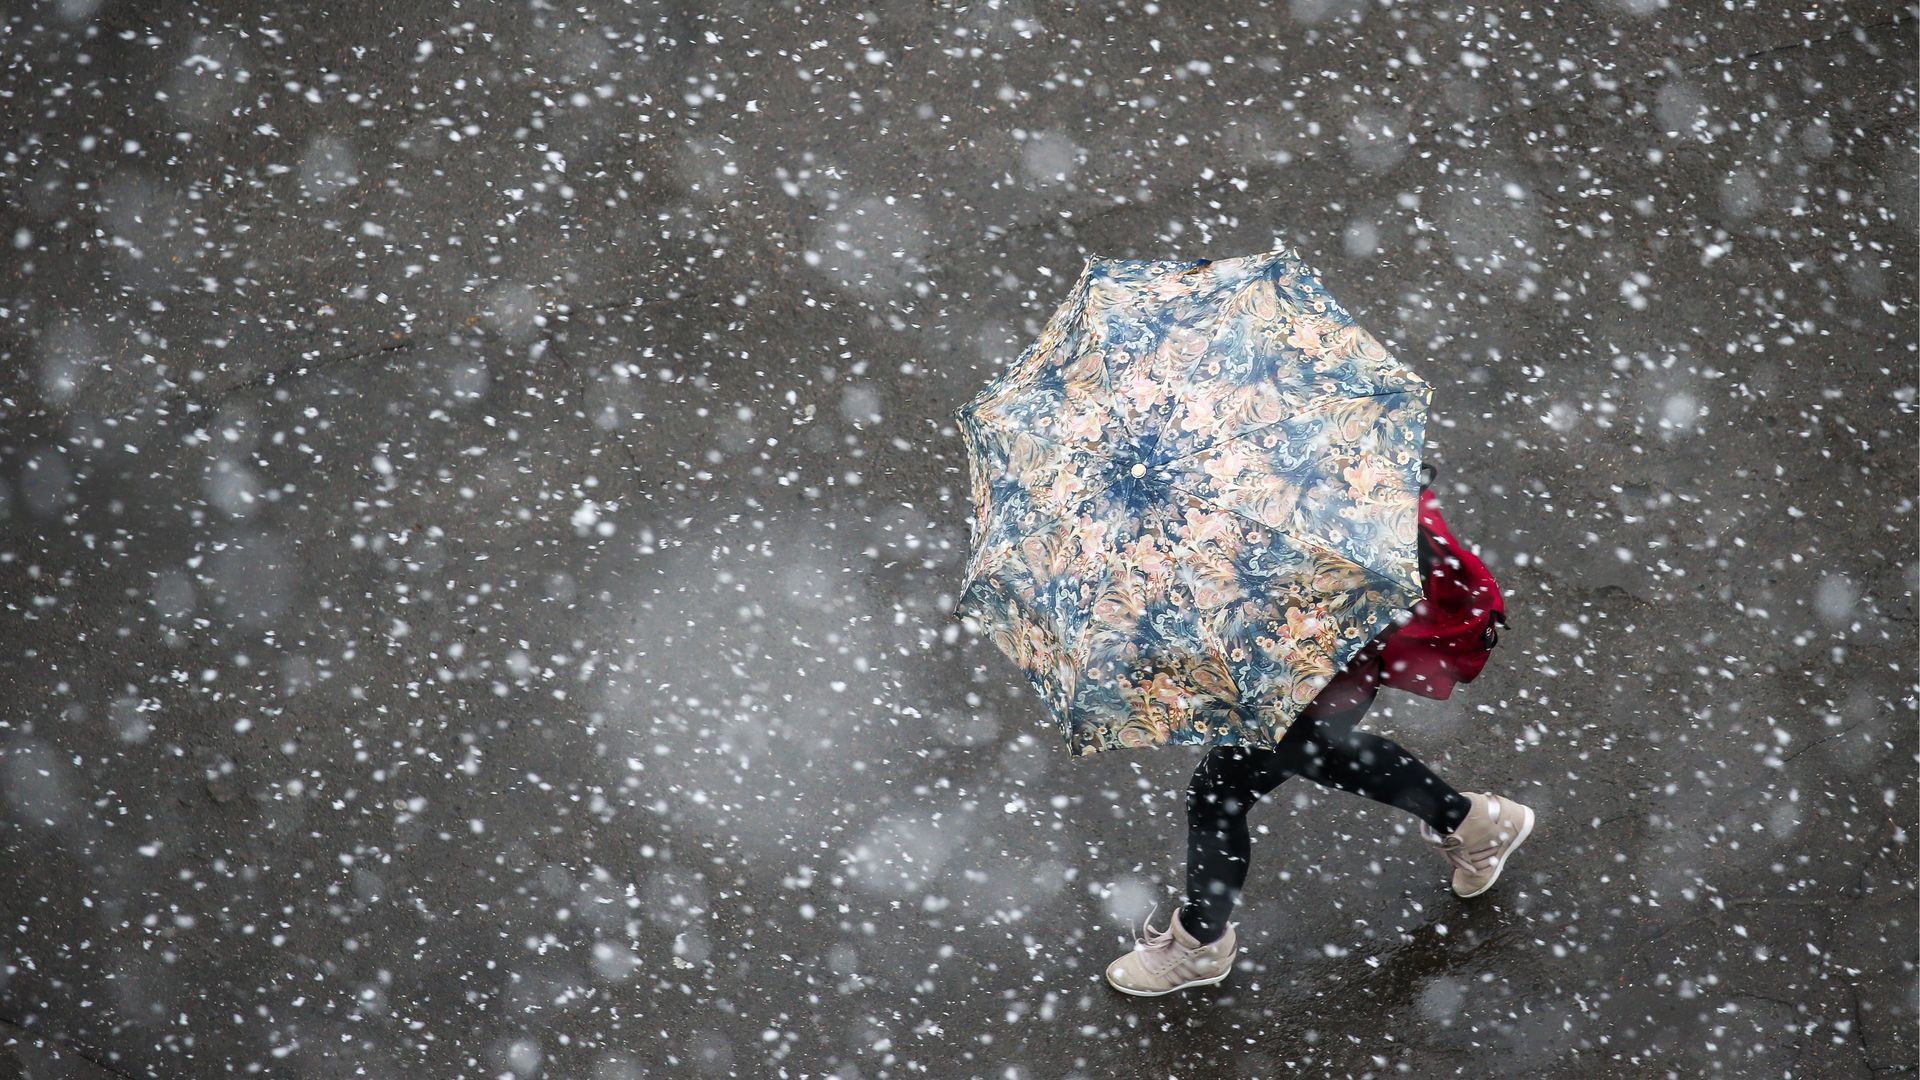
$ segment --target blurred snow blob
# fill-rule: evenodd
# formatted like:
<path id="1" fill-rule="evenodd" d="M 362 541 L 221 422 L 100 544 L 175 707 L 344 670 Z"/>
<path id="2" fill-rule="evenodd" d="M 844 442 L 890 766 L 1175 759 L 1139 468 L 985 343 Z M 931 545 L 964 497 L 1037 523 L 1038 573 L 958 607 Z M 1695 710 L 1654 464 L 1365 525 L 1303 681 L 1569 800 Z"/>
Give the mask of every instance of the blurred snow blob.
<path id="1" fill-rule="evenodd" d="M 309 144 L 302 158 L 299 171 L 301 183 L 309 196 L 320 201 L 326 201 L 358 182 L 359 178 L 356 156 L 350 144 L 334 136 L 319 136 Z"/>

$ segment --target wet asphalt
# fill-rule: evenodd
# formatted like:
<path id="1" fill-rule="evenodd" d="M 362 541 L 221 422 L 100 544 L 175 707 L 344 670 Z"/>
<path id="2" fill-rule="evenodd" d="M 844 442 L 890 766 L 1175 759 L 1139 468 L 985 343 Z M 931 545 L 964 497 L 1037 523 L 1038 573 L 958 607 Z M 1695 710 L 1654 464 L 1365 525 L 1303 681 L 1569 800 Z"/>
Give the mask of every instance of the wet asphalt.
<path id="1" fill-rule="evenodd" d="M 1915 47 L 1909 8 L 1865 0 L 1732 10 L 1710 3 L 1038 5 L 196 4 L 69 0 L 13 7 L 0 37 L 7 269 L 0 310 L 0 1070 L 27 1077 L 674 1077 L 1877 1076 L 1915 1072 L 1916 586 Z M 1387 695 L 1369 720 L 1463 787 L 1522 798 L 1541 824 L 1492 893 L 1461 902 L 1405 814 L 1295 780 L 1258 806 L 1239 969 L 1220 987 L 1153 1001 L 1110 993 L 1099 972 L 1180 881 L 1187 749 L 1071 758 L 1009 663 L 947 615 L 966 554 L 967 465 L 949 413 L 1029 341 L 1087 257 L 1216 258 L 1294 245 L 1361 320 L 1437 388 L 1428 445 L 1449 519 L 1501 578 L 1513 623 L 1487 673 L 1447 702 Z"/>

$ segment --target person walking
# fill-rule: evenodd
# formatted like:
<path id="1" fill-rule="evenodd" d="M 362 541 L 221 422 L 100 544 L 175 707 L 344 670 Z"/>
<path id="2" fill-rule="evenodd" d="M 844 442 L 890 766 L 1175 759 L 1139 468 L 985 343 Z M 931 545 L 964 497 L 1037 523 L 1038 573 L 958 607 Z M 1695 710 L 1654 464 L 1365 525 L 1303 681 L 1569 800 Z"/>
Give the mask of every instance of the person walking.
<path id="1" fill-rule="evenodd" d="M 1327 683 L 1271 750 L 1234 744 L 1213 746 L 1195 769 L 1186 794 L 1187 857 L 1184 900 L 1162 929 L 1153 930 L 1149 911 L 1133 950 L 1109 964 L 1104 975 L 1113 988 L 1134 996 L 1156 996 L 1221 982 L 1230 974 L 1238 953 L 1235 925 L 1229 920 L 1249 874 L 1251 847 L 1247 815 L 1259 800 L 1295 776 L 1407 811 L 1421 820 L 1421 837 L 1445 858 L 1452 871 L 1451 888 L 1461 898 L 1479 897 L 1494 886 L 1509 859 L 1535 828 L 1532 808 L 1492 792 L 1460 792 L 1398 742 L 1357 728 L 1383 685 L 1434 698 L 1448 698 L 1455 684 L 1476 678 L 1498 640 L 1496 625 L 1505 626 L 1504 601 L 1485 564 L 1459 544 L 1441 517 L 1429 483 L 1422 483 L 1417 547 L 1425 594 L 1405 623 L 1379 634 Z"/>

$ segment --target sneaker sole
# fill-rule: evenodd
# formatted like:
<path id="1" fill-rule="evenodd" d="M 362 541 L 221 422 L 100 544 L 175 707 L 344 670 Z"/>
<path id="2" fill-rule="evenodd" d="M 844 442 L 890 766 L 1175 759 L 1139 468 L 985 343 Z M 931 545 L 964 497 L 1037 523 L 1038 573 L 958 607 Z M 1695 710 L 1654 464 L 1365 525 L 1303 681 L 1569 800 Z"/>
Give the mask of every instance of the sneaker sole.
<path id="1" fill-rule="evenodd" d="M 1479 888 L 1471 892 L 1461 893 L 1456 890 L 1456 895 L 1462 898 L 1472 898 L 1482 894 L 1493 887 L 1500 877 L 1509 858 L 1516 852 L 1529 836 L 1535 823 L 1535 815 L 1531 808 L 1525 808 L 1526 812 L 1524 820 L 1517 836 L 1495 865 L 1493 875 Z"/>
<path id="2" fill-rule="evenodd" d="M 1121 986 L 1106 978 L 1108 985 L 1119 992 L 1133 996 L 1146 997 L 1163 996 L 1189 988 L 1219 984 L 1231 974 L 1238 952 L 1237 947 L 1226 967 L 1219 975 L 1210 978 L 1190 981 L 1161 991 L 1140 990 Z"/>

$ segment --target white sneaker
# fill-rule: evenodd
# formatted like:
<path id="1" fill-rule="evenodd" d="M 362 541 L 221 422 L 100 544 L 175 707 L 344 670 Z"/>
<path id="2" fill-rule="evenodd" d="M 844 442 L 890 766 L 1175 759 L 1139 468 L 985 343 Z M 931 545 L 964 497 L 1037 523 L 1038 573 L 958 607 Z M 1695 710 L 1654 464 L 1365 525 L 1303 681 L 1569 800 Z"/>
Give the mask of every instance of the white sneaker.
<path id="1" fill-rule="evenodd" d="M 1186 931 L 1180 922 L 1177 907 L 1166 928 L 1156 931 L 1150 928 L 1151 910 L 1144 922 L 1134 950 L 1111 963 L 1105 973 L 1107 981 L 1117 990 L 1134 996 L 1159 996 L 1190 987 L 1217 984 L 1230 975 L 1237 952 L 1235 924 L 1229 922 L 1224 934 L 1215 942 L 1203 944 Z"/>
<path id="2" fill-rule="evenodd" d="M 1441 834 L 1423 822 L 1420 835 L 1453 864 L 1452 888 L 1460 897 L 1469 898 L 1485 892 L 1497 881 L 1509 856 L 1529 837 L 1535 822 L 1534 811 L 1523 804 L 1488 793 L 1463 793 L 1472 805 L 1468 815 L 1452 833 Z"/>

